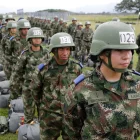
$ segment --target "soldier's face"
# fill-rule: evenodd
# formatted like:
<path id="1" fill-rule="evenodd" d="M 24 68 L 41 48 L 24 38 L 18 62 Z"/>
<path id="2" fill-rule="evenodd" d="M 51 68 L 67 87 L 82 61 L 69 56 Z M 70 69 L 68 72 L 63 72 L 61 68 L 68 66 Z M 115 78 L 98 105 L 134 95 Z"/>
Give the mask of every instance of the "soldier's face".
<path id="1" fill-rule="evenodd" d="M 66 63 L 67 63 L 68 60 L 70 56 L 70 51 L 71 53 L 70 47 L 61 47 L 63 48 L 58 48 L 57 57 L 56 56 L 54 57 L 58 60 L 55 60 L 59 63 L 57 64 L 62 64 L 62 65 Z"/>
<path id="2" fill-rule="evenodd" d="M 16 28 L 11 28 L 10 33 L 12 34 L 16 34 L 17 30 Z"/>
<path id="3" fill-rule="evenodd" d="M 21 34 L 22 36 L 26 36 L 29 29 L 28 28 L 24 28 L 22 29 L 21 30 Z"/>
<path id="4" fill-rule="evenodd" d="M 75 24 L 76 24 L 77 20 L 73 20 L 72 23 Z"/>
<path id="5" fill-rule="evenodd" d="M 132 51 L 130 50 L 112 50 L 111 53 L 111 59 L 112 67 L 115 68 L 120 69 L 124 69 L 128 68 L 129 65 L 132 59 Z M 105 55 L 104 60 L 107 64 L 108 62 L 108 57 L 106 56 Z"/>
<path id="6" fill-rule="evenodd" d="M 32 38 L 32 45 L 36 47 L 39 47 L 41 45 L 42 41 L 42 39 L 40 38 Z"/>

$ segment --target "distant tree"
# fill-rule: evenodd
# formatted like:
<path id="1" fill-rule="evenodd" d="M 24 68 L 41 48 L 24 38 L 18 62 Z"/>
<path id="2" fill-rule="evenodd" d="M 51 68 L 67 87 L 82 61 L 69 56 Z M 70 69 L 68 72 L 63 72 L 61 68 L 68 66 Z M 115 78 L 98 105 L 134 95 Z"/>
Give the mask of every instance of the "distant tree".
<path id="1" fill-rule="evenodd" d="M 121 12 L 126 10 L 129 11 L 133 11 L 137 12 L 135 13 L 140 12 L 140 0 L 121 0 L 123 1 L 119 3 L 115 6 L 115 10 Z"/>

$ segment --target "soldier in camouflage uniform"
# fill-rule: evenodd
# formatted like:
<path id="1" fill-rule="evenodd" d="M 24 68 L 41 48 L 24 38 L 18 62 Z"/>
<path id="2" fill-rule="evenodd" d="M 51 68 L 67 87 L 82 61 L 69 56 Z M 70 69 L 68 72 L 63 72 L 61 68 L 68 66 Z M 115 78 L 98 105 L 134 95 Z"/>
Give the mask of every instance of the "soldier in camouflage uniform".
<path id="1" fill-rule="evenodd" d="M 7 77 L 7 79 L 10 79 L 11 74 L 12 70 L 12 65 L 13 67 L 12 60 L 12 56 L 13 48 L 11 47 L 11 43 L 10 39 L 15 36 L 16 36 L 17 30 L 17 22 L 13 21 L 9 21 L 6 26 L 6 28 L 8 32 L 9 33 L 5 36 L 4 37 L 1 42 L 2 48 L 2 56 L 1 60 L 2 58 L 2 62 L 4 70 L 4 71 Z"/>
<path id="2" fill-rule="evenodd" d="M 77 26 L 76 22 L 77 24 L 77 19 L 76 18 L 72 18 L 72 22 L 68 27 L 68 32 L 72 37 L 74 40 L 73 35 L 74 31 Z"/>
<path id="3" fill-rule="evenodd" d="M 68 126 L 68 133 L 71 139 L 72 139 L 76 126 L 76 125 L 71 122 L 80 115 L 78 114 L 72 115 L 74 114 L 76 105 L 80 105 L 82 109 L 81 119 L 84 123 L 84 125 L 81 132 L 82 140 L 132 140 L 137 139 L 140 135 L 140 77 L 140 73 L 126 69 L 129 65 L 132 58 L 132 50 L 139 48 L 136 44 L 134 31 L 127 24 L 120 22 L 111 22 L 104 23 L 100 25 L 100 28 L 97 28 L 93 37 L 93 39 L 90 52 L 92 56 L 96 56 L 100 61 L 100 65 L 95 68 L 96 69 L 84 78 L 84 75 L 81 75 L 73 81 L 76 84 L 71 84 L 69 89 L 65 95 L 66 102 L 65 107 L 66 112 L 68 117 L 69 116 L 73 115 L 74 119 L 68 123 L 72 125 L 65 125 L 65 127 Z M 131 34 L 129 38 L 127 33 Z M 127 36 L 129 39 L 131 40 L 127 40 Z M 135 75 L 138 74 L 139 76 Z"/>
<path id="4" fill-rule="evenodd" d="M 49 58 L 49 52 L 47 49 L 43 49 L 43 48 L 41 45 L 42 41 L 44 40 L 44 36 L 42 30 L 39 28 L 36 27 L 29 29 L 28 33 L 26 37 L 26 40 L 30 42 L 30 44 L 27 48 L 27 49 L 22 52 L 16 65 L 15 68 L 14 72 L 13 72 L 11 77 L 10 80 L 11 85 L 9 86 L 13 89 L 12 90 L 10 95 L 11 99 L 16 99 L 19 95 L 20 97 L 22 92 L 22 95 L 24 106 L 25 124 L 30 122 L 34 119 L 35 109 L 35 103 L 33 98 L 32 97 L 31 91 L 29 87 L 29 85 L 31 81 L 31 77 L 30 77 L 36 66 L 42 62 L 44 60 L 50 59 Z"/>
<path id="5" fill-rule="evenodd" d="M 25 48 L 26 47 L 27 47 L 29 43 L 30 42 L 26 41 L 26 36 L 28 31 L 31 27 L 31 26 L 28 20 L 24 19 L 22 19 L 17 22 L 18 35 L 14 37 L 13 36 L 10 40 L 11 42 L 11 46 L 9 47 L 13 48 L 12 57 L 13 69 L 14 67 L 15 63 L 16 64 L 18 57 L 20 54 Z"/>
<path id="6" fill-rule="evenodd" d="M 57 33 L 58 29 L 57 28 L 59 23 L 58 20 L 58 16 L 55 16 L 54 19 L 54 21 L 52 21 L 51 26 L 53 33 L 53 35 Z"/>
<path id="7" fill-rule="evenodd" d="M 47 41 L 45 41 L 48 45 L 50 43 L 50 39 L 53 34 L 53 31 L 51 27 L 51 21 L 49 17 L 47 20 L 47 23 L 45 25 L 44 30 L 46 30 L 45 34 L 46 38 L 44 39 Z"/>
<path id="8" fill-rule="evenodd" d="M 61 32 L 61 29 L 63 25 L 63 19 L 61 17 L 59 20 L 59 23 L 57 27 L 57 33 Z"/>
<path id="9" fill-rule="evenodd" d="M 54 57 L 49 61 L 44 64 L 40 64 L 37 70 L 33 73 L 32 78 L 31 87 L 34 98 L 39 107 L 40 117 L 40 128 L 41 140 L 57 140 L 61 133 L 63 140 L 69 140 L 67 136 L 63 127 L 63 109 L 64 91 L 68 88 L 70 83 L 81 73 L 81 69 L 80 65 L 76 62 L 74 61 L 69 59 L 71 51 L 73 51 L 75 47 L 72 38 L 69 34 L 65 33 L 58 33 L 54 35 L 53 35 L 51 39 L 50 46 L 50 50 L 54 55 Z"/>
<path id="10" fill-rule="evenodd" d="M 82 41 L 81 38 L 82 31 L 83 25 L 80 21 L 77 25 L 77 28 L 75 29 L 73 35 L 74 33 L 74 37 L 75 49 L 75 56 L 74 57 L 79 60 L 80 60 L 77 54 L 81 49 L 82 42 L 80 41 Z"/>
<path id="11" fill-rule="evenodd" d="M 64 32 L 68 33 L 68 30 L 67 21 L 63 21 L 63 24 L 60 29 L 60 32 Z"/>
<path id="12" fill-rule="evenodd" d="M 140 72 L 140 33 L 137 37 L 136 44 L 137 42 L 138 48 L 136 51 L 136 52 L 138 55 L 138 60 L 136 68 L 137 71 Z"/>
<path id="13" fill-rule="evenodd" d="M 88 20 L 87 22 L 86 20 L 85 27 L 82 31 L 81 37 L 82 41 L 81 55 L 82 57 L 81 62 L 84 62 L 85 60 L 85 56 L 90 54 L 89 53 L 89 52 L 92 40 L 93 32 L 94 31 L 90 28 L 91 24 Z"/>

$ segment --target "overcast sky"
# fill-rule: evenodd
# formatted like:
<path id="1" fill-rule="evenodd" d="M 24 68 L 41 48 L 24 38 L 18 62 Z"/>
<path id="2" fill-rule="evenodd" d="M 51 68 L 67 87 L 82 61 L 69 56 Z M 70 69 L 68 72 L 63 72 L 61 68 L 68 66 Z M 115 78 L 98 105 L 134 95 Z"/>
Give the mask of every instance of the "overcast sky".
<path id="1" fill-rule="evenodd" d="M 76 12 L 81 12 L 79 11 L 86 12 L 100 12 L 108 10 L 109 11 L 113 9 L 114 5 L 117 5 L 115 4 L 119 2 L 122 0 L 1 0 L 0 5 L 0 13 L 16 12 L 18 8 L 19 9 L 24 9 L 24 12 L 32 12 L 45 9 L 64 9 Z"/>

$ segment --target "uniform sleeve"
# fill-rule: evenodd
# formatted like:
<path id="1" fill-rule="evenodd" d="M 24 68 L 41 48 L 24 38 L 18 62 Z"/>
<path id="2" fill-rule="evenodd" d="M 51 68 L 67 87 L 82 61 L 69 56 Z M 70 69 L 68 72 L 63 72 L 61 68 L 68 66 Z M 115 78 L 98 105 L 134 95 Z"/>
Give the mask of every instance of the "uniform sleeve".
<path id="1" fill-rule="evenodd" d="M 19 97 L 20 95 L 21 97 L 22 87 L 24 80 L 23 76 L 25 72 L 26 61 L 27 61 L 26 57 L 27 56 L 23 55 L 17 60 L 16 66 L 15 64 L 12 74 L 10 78 L 10 90 L 11 92 L 10 99 L 15 99 Z"/>
<path id="2" fill-rule="evenodd" d="M 136 43 L 138 45 L 138 49 L 136 51 L 138 55 L 140 52 L 140 34 L 137 36 Z"/>
<path id="3" fill-rule="evenodd" d="M 41 95 L 42 91 L 42 85 L 43 87 L 42 82 L 42 76 L 37 67 L 33 73 L 32 72 L 31 78 L 31 82 L 29 86 L 32 93 L 32 95 L 37 105 L 40 105 L 40 100 L 42 97 L 42 93 Z"/>
<path id="4" fill-rule="evenodd" d="M 74 87 L 74 85 L 71 85 L 65 96 L 64 112 L 65 112 L 64 120 L 64 124 L 65 130 L 70 139 L 74 140 L 81 139 L 81 131 L 84 121 L 86 114 L 85 115 L 84 105 L 80 98 L 79 97 L 78 95 L 77 97 L 78 92 L 74 89 L 79 88 L 80 84 L 78 87 Z"/>

